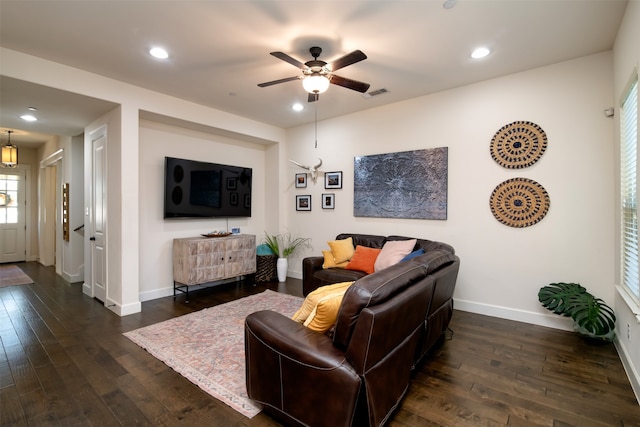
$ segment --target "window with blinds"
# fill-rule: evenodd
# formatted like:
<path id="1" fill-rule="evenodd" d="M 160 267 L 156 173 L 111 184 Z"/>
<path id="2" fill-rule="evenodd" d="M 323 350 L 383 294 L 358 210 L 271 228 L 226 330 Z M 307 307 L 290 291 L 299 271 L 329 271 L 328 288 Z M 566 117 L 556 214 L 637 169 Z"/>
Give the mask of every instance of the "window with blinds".
<path id="1" fill-rule="evenodd" d="M 638 83 L 636 75 L 636 80 L 631 86 L 622 104 L 620 121 L 621 127 L 620 137 L 621 157 L 620 173 L 621 205 L 621 223 L 622 279 L 623 285 L 640 301 L 640 270 L 639 266 L 637 206 L 638 188 L 637 189 L 638 173 L 637 165 L 638 149 Z"/>

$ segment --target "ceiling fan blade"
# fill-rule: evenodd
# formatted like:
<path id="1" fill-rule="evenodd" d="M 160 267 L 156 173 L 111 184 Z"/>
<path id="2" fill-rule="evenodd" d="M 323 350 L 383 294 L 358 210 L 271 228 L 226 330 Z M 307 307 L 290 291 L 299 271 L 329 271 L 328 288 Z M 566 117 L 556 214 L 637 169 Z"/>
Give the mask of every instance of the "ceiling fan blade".
<path id="1" fill-rule="evenodd" d="M 335 71 L 342 68 L 368 58 L 361 50 L 356 50 L 342 57 L 337 59 L 328 65 L 328 67 L 331 71 Z"/>
<path id="2" fill-rule="evenodd" d="M 313 93 L 309 93 L 308 96 L 308 102 L 314 102 L 319 100 L 319 94 Z"/>
<path id="3" fill-rule="evenodd" d="M 287 82 L 301 79 L 303 77 L 299 76 L 294 76 L 296 77 L 290 77 L 272 81 L 267 82 L 258 84 L 259 87 L 265 87 L 273 85 Z"/>
<path id="4" fill-rule="evenodd" d="M 302 70 L 306 68 L 305 64 L 299 61 L 285 53 L 281 52 L 271 52 L 270 54 L 275 57 L 289 63 Z"/>
<path id="5" fill-rule="evenodd" d="M 331 75 L 330 83 L 344 87 L 353 90 L 364 93 L 370 88 L 370 84 L 350 79 L 342 77 L 335 75 Z"/>

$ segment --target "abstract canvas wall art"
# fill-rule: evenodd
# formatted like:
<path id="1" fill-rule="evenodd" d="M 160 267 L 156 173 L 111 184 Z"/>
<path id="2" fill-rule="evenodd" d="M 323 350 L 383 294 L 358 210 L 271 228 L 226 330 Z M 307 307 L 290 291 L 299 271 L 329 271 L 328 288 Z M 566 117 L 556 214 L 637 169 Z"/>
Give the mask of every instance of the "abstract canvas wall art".
<path id="1" fill-rule="evenodd" d="M 374 217 L 447 220 L 448 152 L 448 147 L 354 157 L 354 217 Z"/>

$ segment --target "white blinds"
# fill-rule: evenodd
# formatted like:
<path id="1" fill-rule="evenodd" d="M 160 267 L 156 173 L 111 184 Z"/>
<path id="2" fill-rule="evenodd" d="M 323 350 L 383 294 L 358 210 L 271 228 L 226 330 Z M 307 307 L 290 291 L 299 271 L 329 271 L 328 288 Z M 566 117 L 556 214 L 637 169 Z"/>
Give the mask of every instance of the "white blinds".
<path id="1" fill-rule="evenodd" d="M 621 133 L 621 212 L 622 278 L 623 284 L 635 297 L 640 298 L 640 279 L 639 274 L 637 206 L 638 190 L 637 183 L 638 179 L 637 160 L 638 152 L 637 148 L 638 142 L 638 83 L 636 78 L 623 102 L 621 110 Z"/>

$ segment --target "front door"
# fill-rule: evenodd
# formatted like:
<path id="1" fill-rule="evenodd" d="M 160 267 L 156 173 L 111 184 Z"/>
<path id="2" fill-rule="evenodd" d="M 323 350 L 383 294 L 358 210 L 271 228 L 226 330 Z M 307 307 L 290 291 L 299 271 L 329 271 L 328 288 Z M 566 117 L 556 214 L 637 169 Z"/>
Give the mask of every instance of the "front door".
<path id="1" fill-rule="evenodd" d="M 0 263 L 17 262 L 26 261 L 26 249 L 25 245 L 26 239 L 26 202 L 25 198 L 26 190 L 26 171 L 17 169 L 2 169 L 0 172 Z"/>
<path id="2" fill-rule="evenodd" d="M 107 222 L 106 207 L 106 155 L 105 151 L 106 143 L 106 127 L 102 127 L 91 135 L 92 147 L 92 192 L 91 209 L 92 209 L 90 233 L 91 269 L 91 284 L 93 296 L 104 303 L 106 303 L 107 286 L 106 273 L 106 228 Z"/>

